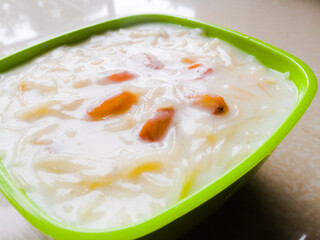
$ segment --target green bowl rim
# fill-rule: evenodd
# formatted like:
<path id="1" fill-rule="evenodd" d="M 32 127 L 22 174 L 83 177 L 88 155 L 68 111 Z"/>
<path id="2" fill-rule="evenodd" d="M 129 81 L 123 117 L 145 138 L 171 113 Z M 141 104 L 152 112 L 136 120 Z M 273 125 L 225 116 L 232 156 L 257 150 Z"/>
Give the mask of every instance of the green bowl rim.
<path id="1" fill-rule="evenodd" d="M 311 69 L 302 61 L 290 54 L 276 47 L 244 34 L 213 24 L 187 18 L 161 14 L 141 14 L 112 19 L 75 30 L 19 51 L 0 59 L 0 73 L 5 71 L 14 65 L 29 60 L 30 57 L 22 58 L 23 54 L 30 53 L 43 45 L 45 49 L 54 48 L 63 44 L 62 40 L 74 35 L 81 34 L 87 30 L 100 27 L 103 28 L 106 23 L 116 23 L 124 27 L 137 24 L 154 22 L 171 23 L 189 27 L 202 27 L 212 29 L 244 39 L 252 45 L 266 48 L 279 56 L 284 57 L 303 72 L 306 83 L 306 87 L 302 89 L 298 88 L 299 96 L 297 102 L 293 111 L 273 135 L 257 150 L 245 159 L 214 181 L 166 209 L 149 218 L 131 225 L 117 228 L 97 229 L 89 229 L 76 227 L 64 224 L 50 217 L 33 202 L 14 181 L 10 176 L 0 161 L 0 190 L 14 207 L 33 225 L 45 234 L 59 238 L 74 239 L 87 239 L 92 236 L 95 239 L 104 239 L 108 237 L 119 239 L 125 239 L 138 238 L 146 235 L 168 224 L 194 209 L 210 199 L 235 182 L 258 164 L 271 152 L 290 131 L 302 116 L 310 104 L 317 90 L 317 80 Z M 94 33 L 90 32 L 87 37 L 101 32 L 97 31 Z M 104 32 L 108 31 L 113 28 L 107 27 Z M 22 57 L 20 61 L 16 58 Z M 52 43 L 60 42 L 56 45 Z M 36 57 L 41 53 L 36 53 Z"/>

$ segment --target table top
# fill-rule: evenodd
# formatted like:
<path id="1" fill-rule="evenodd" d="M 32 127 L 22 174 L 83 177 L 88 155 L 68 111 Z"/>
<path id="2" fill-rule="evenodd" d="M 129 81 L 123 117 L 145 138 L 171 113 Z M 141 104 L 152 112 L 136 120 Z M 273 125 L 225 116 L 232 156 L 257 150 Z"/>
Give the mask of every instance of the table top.
<path id="1" fill-rule="evenodd" d="M 71 0 L 67 1 L 59 0 L 46 1 L 38 0 L 3 0 L 0 4 L 0 57 L 40 41 L 73 29 L 115 17 L 144 13 L 163 13 L 179 15 L 202 20 L 227 27 L 252 36 L 278 47 L 296 56 L 308 64 L 315 73 L 316 77 L 320 80 L 320 0 L 314 0 L 206 0 L 139 0 L 135 1 L 123 0 Z M 205 234 L 209 238 L 214 237 L 218 239 L 290 239 L 294 240 L 315 239 L 320 239 L 320 95 L 319 91 L 313 102 L 301 120 L 272 154 L 270 158 L 261 168 L 245 187 L 220 209 L 199 226 L 190 232 L 188 236 L 199 237 L 199 233 Z M 0 239 L 6 239 L 43 240 L 48 238 L 37 231 L 0 195 Z"/>

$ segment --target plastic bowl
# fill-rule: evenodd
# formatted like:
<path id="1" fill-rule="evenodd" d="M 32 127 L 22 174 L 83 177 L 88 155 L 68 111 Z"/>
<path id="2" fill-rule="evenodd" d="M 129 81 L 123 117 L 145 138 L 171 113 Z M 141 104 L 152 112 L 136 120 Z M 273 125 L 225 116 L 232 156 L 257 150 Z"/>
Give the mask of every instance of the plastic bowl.
<path id="1" fill-rule="evenodd" d="M 87 27 L 62 35 L 15 53 L 0 60 L 0 73 L 7 71 L 20 64 L 24 63 L 46 51 L 61 45 L 74 44 L 95 34 L 136 24 L 157 22 L 177 24 L 192 28 L 201 28 L 207 37 L 217 37 L 254 56 L 264 65 L 279 72 L 290 72 L 290 78 L 298 88 L 298 98 L 292 112 L 271 137 L 257 150 L 219 178 L 196 192 L 150 218 L 144 220 L 131 225 L 117 228 L 99 229 L 90 229 L 80 228 L 64 224 L 50 217 L 31 200 L 8 173 L 0 161 L 0 190 L 14 207 L 33 225 L 43 233 L 59 240 L 68 239 L 84 240 L 91 239 L 135 239 L 140 238 L 151 239 L 176 238 L 196 224 L 227 200 L 259 167 L 271 152 L 289 132 L 298 121 L 312 101 L 317 89 L 317 81 L 311 69 L 299 59 L 277 48 L 251 37 L 226 28 L 208 23 L 172 16 L 153 14 L 146 14 L 119 18 Z"/>

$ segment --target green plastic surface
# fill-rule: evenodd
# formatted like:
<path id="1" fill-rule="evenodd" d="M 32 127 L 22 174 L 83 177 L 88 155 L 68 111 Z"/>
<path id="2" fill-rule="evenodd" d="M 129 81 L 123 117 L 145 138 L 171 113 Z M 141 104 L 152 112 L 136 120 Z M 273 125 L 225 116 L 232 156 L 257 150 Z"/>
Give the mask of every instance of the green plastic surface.
<path id="1" fill-rule="evenodd" d="M 197 209 L 201 205 L 216 198 L 233 185 L 242 182 L 243 177 L 254 171 L 288 133 L 298 121 L 310 104 L 317 90 L 317 81 L 311 69 L 299 59 L 284 51 L 251 37 L 226 28 L 208 23 L 172 16 L 152 14 L 125 17 L 111 20 L 71 32 L 54 38 L 10 55 L 0 60 L 0 73 L 6 72 L 51 49 L 66 44 L 74 44 L 96 34 L 136 24 L 158 22 L 171 23 L 193 28 L 202 28 L 207 37 L 217 37 L 254 56 L 263 64 L 268 67 L 280 72 L 290 72 L 290 78 L 298 88 L 298 98 L 292 112 L 275 133 L 256 151 L 218 179 L 198 191 L 148 219 L 129 226 L 109 229 L 87 229 L 70 226 L 62 223 L 52 218 L 34 204 L 10 176 L 0 161 L 0 190 L 14 207 L 33 225 L 42 232 L 58 240 L 69 239 L 83 240 L 92 239 L 134 239 L 146 236 L 153 232 L 157 231 L 170 223 L 183 219 L 186 214 Z M 223 203 L 227 197 L 220 198 Z M 228 196 L 235 190 L 231 190 Z"/>

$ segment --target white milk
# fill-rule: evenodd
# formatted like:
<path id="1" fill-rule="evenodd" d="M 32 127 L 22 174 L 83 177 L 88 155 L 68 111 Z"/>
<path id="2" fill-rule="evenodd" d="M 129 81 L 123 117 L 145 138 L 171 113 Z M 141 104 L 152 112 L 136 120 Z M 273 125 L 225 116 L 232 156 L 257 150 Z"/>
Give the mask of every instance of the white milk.
<path id="1" fill-rule="evenodd" d="M 293 108 L 297 98 L 297 91 L 293 83 L 288 80 L 288 74 L 283 74 L 264 67 L 254 58 L 217 39 L 202 37 L 200 29 L 189 29 L 174 25 L 148 24 L 110 32 L 93 37 L 87 41 L 73 46 L 60 47 L 11 72 L 0 75 L 0 149 L 4 157 L 2 161 L 16 181 L 37 204 L 52 217 L 72 225 L 93 228 L 103 228 L 127 225 L 149 217 L 216 179 L 257 149 L 281 124 Z M 139 99 L 126 112 L 97 119 L 90 118 L 87 110 L 99 102 L 123 91 L 132 92 Z M 155 142 L 144 141 L 139 136 L 142 127 L 155 113 L 158 108 L 172 107 L 176 112 L 163 137 Z M 229 110 L 222 114 L 214 114 L 206 108 L 193 104 L 191 97 L 203 94 L 223 96 Z M 121 82 L 103 81 L 107 76 L 126 70 L 134 75 L 133 79 Z"/>

